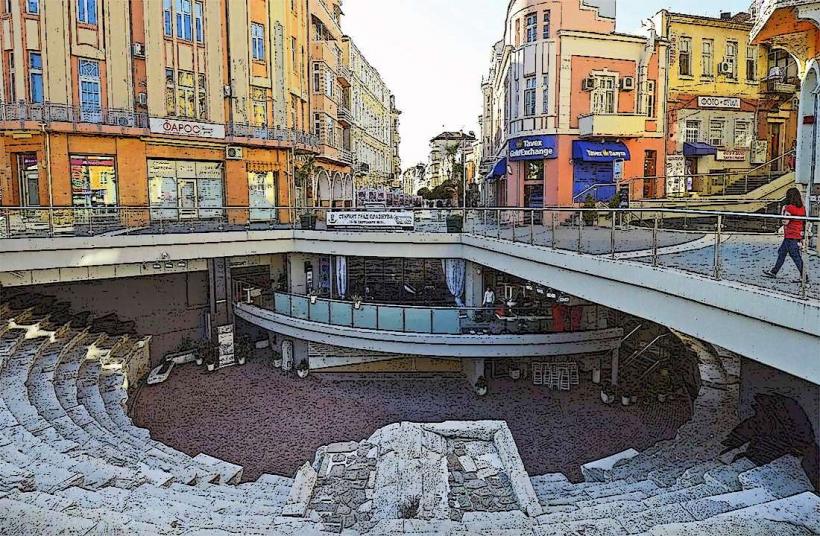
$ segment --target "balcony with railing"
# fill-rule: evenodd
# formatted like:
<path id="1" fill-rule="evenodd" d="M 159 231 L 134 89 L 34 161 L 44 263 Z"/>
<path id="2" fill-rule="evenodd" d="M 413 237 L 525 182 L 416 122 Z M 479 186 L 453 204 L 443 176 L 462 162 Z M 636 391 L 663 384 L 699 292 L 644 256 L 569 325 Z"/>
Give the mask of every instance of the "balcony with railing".
<path id="1" fill-rule="evenodd" d="M 343 104 L 339 104 L 338 109 L 338 118 L 339 122 L 343 124 L 347 127 L 353 126 L 354 122 L 353 116 L 351 111 Z"/>
<path id="2" fill-rule="evenodd" d="M 520 314 L 507 310 L 501 312 L 491 308 L 463 307 L 431 307 L 338 300 L 278 292 L 260 293 L 256 289 L 235 288 L 236 314 L 247 321 L 276 332 L 291 334 L 294 329 L 306 340 L 364 349 L 378 342 L 380 348 L 390 351 L 402 348 L 401 352 L 446 357 L 551 355 L 612 350 L 620 344 L 621 329 L 599 328 L 597 324 L 582 323 L 582 318 L 597 318 L 596 305 L 563 306 L 537 314 Z"/>
<path id="3" fill-rule="evenodd" d="M 130 109 L 106 108 L 96 106 L 76 106 L 52 102 L 34 103 L 21 101 L 14 103 L 0 104 L 0 123 L 15 123 L 8 128 L 20 127 L 27 127 L 26 123 L 54 125 L 56 130 L 72 129 L 77 130 L 81 124 L 98 126 L 99 128 L 108 127 L 148 129 L 148 114 Z"/>
<path id="4" fill-rule="evenodd" d="M 245 123 L 235 123 L 231 122 L 226 124 L 226 136 L 230 138 L 246 138 L 250 140 L 261 140 L 289 144 L 309 150 L 314 151 L 318 150 L 320 141 L 314 134 L 297 130 L 290 129 L 269 127 L 264 125 L 258 126 Z"/>
<path id="5" fill-rule="evenodd" d="M 648 131 L 647 124 L 651 119 L 644 114 L 622 113 L 591 113 L 579 117 L 579 133 L 581 137 L 608 137 L 631 138 L 645 136 Z"/>

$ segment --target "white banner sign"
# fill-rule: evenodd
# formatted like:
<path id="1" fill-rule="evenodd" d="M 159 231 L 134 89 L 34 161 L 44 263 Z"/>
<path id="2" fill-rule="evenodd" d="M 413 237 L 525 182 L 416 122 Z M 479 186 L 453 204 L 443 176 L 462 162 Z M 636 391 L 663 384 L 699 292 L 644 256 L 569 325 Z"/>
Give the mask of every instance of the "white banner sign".
<path id="1" fill-rule="evenodd" d="M 224 125 L 171 119 L 157 118 L 150 118 L 149 121 L 150 130 L 152 133 L 203 138 L 225 138 L 225 130 Z"/>
<path id="2" fill-rule="evenodd" d="M 376 211 L 369 211 L 365 212 L 329 212 L 327 215 L 327 227 L 342 227 L 376 229 L 388 229 L 393 228 L 414 229 L 414 213 L 409 211 L 394 212 Z"/>
<path id="3" fill-rule="evenodd" d="M 741 109 L 741 99 L 736 97 L 705 96 L 698 97 L 698 108 L 718 108 Z"/>
<path id="4" fill-rule="evenodd" d="M 223 326 L 218 326 L 217 329 L 219 349 L 218 364 L 218 368 L 232 365 L 235 363 L 234 352 L 234 329 L 233 325 L 225 325 Z"/>
<path id="5" fill-rule="evenodd" d="M 724 161 L 741 162 L 746 160 L 747 151 L 741 150 L 726 150 L 718 149 L 716 153 L 715 160 L 718 161 Z"/>

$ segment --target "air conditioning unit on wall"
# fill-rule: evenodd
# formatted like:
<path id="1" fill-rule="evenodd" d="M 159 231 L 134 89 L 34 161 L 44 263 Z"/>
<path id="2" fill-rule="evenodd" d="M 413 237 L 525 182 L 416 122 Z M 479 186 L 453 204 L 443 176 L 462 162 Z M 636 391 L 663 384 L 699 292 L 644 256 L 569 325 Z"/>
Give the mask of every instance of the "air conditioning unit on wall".
<path id="1" fill-rule="evenodd" d="M 227 146 L 225 154 L 227 160 L 243 160 L 243 148 L 235 146 Z"/>
<path id="2" fill-rule="evenodd" d="M 134 56 L 137 57 L 145 57 L 145 46 L 143 43 L 135 42 L 132 45 L 132 51 Z"/>
<path id="3" fill-rule="evenodd" d="M 728 74 L 732 74 L 733 70 L 732 67 L 732 63 L 727 61 L 724 61 L 718 64 L 718 74 L 726 75 Z"/>
<path id="4" fill-rule="evenodd" d="M 631 76 L 625 76 L 620 81 L 620 89 L 624 91 L 631 91 L 635 89 L 635 78 Z"/>
<path id="5" fill-rule="evenodd" d="M 146 106 L 147 104 L 147 94 L 143 92 L 136 94 L 136 101 L 138 105 L 142 106 Z"/>
<path id="6" fill-rule="evenodd" d="M 591 91 L 595 89 L 596 83 L 596 79 L 593 77 L 586 77 L 582 82 L 582 90 L 585 91 Z"/>

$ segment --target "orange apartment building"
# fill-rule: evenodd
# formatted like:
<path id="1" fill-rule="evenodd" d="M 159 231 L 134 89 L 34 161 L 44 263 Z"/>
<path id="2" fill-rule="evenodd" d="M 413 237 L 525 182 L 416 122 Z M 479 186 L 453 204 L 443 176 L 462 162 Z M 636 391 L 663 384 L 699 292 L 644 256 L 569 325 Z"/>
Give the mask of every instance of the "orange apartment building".
<path id="1" fill-rule="evenodd" d="M 618 182 L 637 176 L 654 175 L 664 168 L 664 119 L 661 98 L 665 91 L 667 45 L 653 34 L 647 37 L 615 33 L 615 1 L 513 0 L 509 3 L 504 38 L 493 47 L 489 73 L 483 82 L 484 106 L 481 122 L 481 136 L 483 163 L 482 202 L 489 206 L 514 206 L 535 207 L 582 202 L 588 197 L 603 201 L 614 197 Z M 663 192 L 645 192 L 650 197 Z"/>
<path id="2" fill-rule="evenodd" d="M 116 213 L 115 207 L 148 207 L 140 220 L 228 219 L 232 221 L 288 219 L 288 213 L 272 209 L 289 205 L 294 197 L 294 168 L 300 155 L 318 153 L 318 142 L 310 132 L 308 15 L 306 2 L 270 0 L 79 0 L 75 1 L 11 0 L 0 3 L 0 45 L 2 49 L 0 96 L 0 205 L 10 207 L 57 207 L 89 210 L 70 211 L 76 218 L 86 214 Z M 227 213 L 222 207 L 241 207 Z"/>

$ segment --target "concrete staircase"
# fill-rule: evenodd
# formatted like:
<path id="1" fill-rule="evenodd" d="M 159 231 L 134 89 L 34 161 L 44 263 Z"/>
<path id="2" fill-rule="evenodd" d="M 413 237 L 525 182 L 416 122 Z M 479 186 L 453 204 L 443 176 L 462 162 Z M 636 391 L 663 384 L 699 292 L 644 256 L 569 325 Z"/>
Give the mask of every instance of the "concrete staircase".
<path id="1" fill-rule="evenodd" d="M 240 484 L 242 467 L 202 454 L 193 457 L 152 440 L 148 431 L 135 426 L 125 412 L 126 382 L 124 370 L 132 356 L 146 341 L 132 335 L 108 336 L 86 317 L 70 317 L 64 307 L 48 307 L 49 300 L 35 296 L 28 302 L 20 298 L 0 306 L 0 534 L 179 534 L 193 531 L 218 532 L 270 533 L 290 491 L 292 479 L 267 475 L 254 482 Z M 102 325 L 117 327 L 116 319 L 106 318 Z"/>

